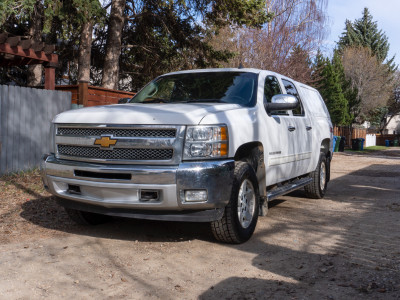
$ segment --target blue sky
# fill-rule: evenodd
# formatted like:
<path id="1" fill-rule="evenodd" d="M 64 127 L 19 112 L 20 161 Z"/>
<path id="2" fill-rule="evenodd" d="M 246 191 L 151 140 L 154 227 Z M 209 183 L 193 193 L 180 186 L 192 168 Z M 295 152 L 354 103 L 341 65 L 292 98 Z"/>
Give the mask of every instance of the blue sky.
<path id="1" fill-rule="evenodd" d="M 329 0 L 328 7 L 328 23 L 331 29 L 325 44 L 329 54 L 332 55 L 332 50 L 344 30 L 345 20 L 348 19 L 351 21 L 361 18 L 364 7 L 368 8 L 375 22 L 377 20 L 378 28 L 385 32 L 386 35 L 390 44 L 389 55 L 390 58 L 396 54 L 395 62 L 400 66 L 400 0 Z"/>

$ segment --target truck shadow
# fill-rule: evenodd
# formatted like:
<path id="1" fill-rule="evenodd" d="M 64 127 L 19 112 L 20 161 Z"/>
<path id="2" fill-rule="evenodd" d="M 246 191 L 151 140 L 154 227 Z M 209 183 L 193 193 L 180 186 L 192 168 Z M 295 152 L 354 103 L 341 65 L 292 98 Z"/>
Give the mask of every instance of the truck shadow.
<path id="1" fill-rule="evenodd" d="M 94 237 L 136 241 L 175 242 L 197 239 L 211 241 L 213 238 L 210 232 L 208 223 L 180 222 L 175 222 L 143 220 L 113 217 L 111 221 L 105 224 L 90 226 L 84 226 L 74 223 L 68 216 L 64 209 L 56 203 L 55 198 L 51 197 L 41 197 L 23 203 L 20 216 L 26 220 L 39 226 L 52 230 L 70 233 L 85 235 Z"/>
<path id="2" fill-rule="evenodd" d="M 123 240 L 164 242 L 183 241 L 196 239 L 206 241 L 215 242 L 208 223 L 185 222 L 159 221 L 133 219 L 118 217 L 113 217 L 108 223 L 91 226 L 85 226 L 74 223 L 68 216 L 64 209 L 57 204 L 53 196 L 49 197 L 41 197 L 38 199 L 33 199 L 22 204 L 22 211 L 20 216 L 26 220 L 42 227 L 52 230 L 85 235 L 102 238 L 109 238 Z M 286 200 L 274 200 L 269 203 L 270 208 L 275 207 Z"/>
<path id="3" fill-rule="evenodd" d="M 231 277 L 213 286 L 198 297 L 201 299 L 291 299 L 295 299 L 299 292 L 299 285 L 292 283 L 288 283 L 277 280 L 276 281 L 270 280 L 264 280 L 260 278 Z M 303 289 L 307 289 L 305 285 Z"/>

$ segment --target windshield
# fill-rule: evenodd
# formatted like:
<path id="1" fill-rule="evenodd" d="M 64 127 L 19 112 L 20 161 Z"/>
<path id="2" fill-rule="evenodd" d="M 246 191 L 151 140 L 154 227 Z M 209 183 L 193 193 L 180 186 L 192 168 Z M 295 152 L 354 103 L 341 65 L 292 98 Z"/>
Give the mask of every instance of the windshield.
<path id="1" fill-rule="evenodd" d="M 244 72 L 203 72 L 199 73 L 185 73 L 172 75 L 162 76 L 151 82 L 147 85 L 128 102 L 130 103 L 204 103 L 210 102 L 239 104 L 245 106 L 255 106 L 256 96 L 257 74 Z"/>

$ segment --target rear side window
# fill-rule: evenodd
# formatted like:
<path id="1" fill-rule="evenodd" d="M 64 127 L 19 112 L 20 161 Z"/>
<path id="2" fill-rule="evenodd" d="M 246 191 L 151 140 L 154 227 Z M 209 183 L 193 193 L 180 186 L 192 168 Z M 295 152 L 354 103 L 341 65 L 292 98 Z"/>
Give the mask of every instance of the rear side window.
<path id="1" fill-rule="evenodd" d="M 306 99 L 307 97 L 307 106 L 312 114 L 316 116 L 321 116 L 325 117 L 329 115 L 328 111 L 322 98 L 318 92 L 305 86 L 301 86 L 301 90 L 302 94 Z"/>
<path id="2" fill-rule="evenodd" d="M 295 110 L 292 110 L 292 112 L 294 116 L 304 116 L 304 111 L 301 99 L 297 90 L 293 83 L 287 80 L 283 79 L 282 79 L 285 89 L 288 95 L 289 94 L 295 96 L 298 100 L 300 104 Z"/>

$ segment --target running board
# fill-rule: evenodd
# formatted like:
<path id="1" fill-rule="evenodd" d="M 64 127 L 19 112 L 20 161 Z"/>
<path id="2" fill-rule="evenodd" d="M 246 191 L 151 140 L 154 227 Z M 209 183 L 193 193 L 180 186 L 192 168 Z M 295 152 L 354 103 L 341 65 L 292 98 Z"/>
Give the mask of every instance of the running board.
<path id="1" fill-rule="evenodd" d="M 313 179 L 308 177 L 309 178 L 305 178 L 299 179 L 290 183 L 286 184 L 271 191 L 267 192 L 267 197 L 268 201 L 270 201 L 277 198 L 278 197 L 286 194 L 305 186 L 311 183 Z"/>

